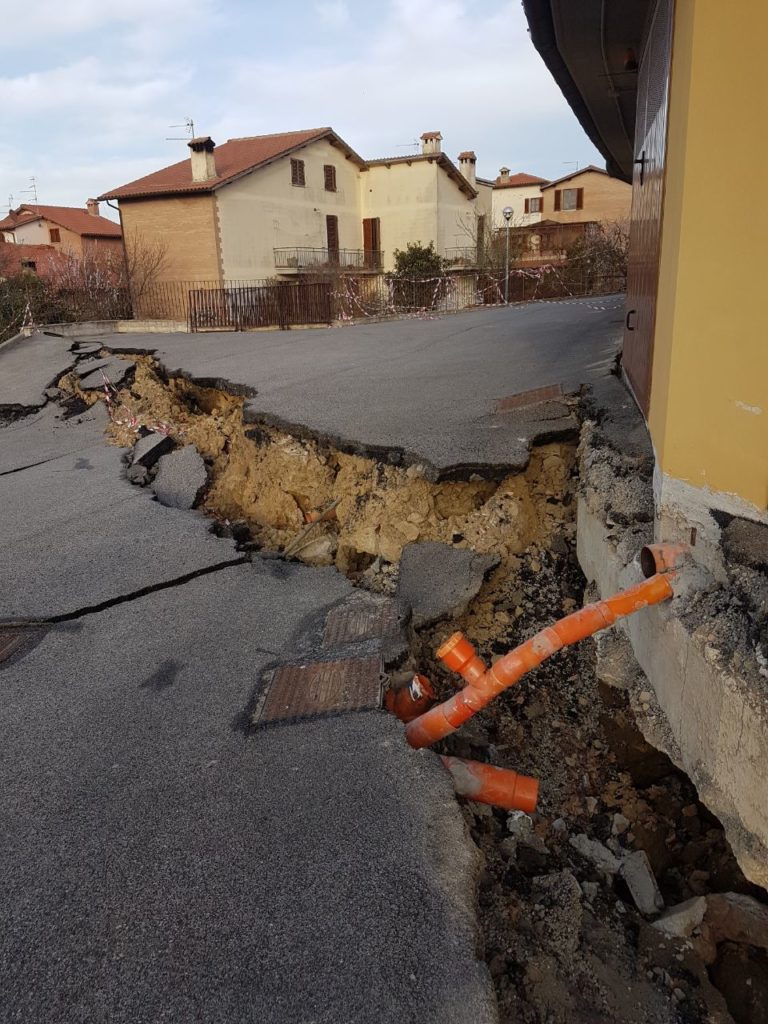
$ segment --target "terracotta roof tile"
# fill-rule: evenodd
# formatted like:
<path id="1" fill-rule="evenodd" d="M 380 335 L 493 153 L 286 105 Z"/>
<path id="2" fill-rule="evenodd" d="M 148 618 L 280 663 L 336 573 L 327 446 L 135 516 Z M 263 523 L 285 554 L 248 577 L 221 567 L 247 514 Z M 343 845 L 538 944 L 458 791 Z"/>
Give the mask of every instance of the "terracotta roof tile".
<path id="1" fill-rule="evenodd" d="M 547 183 L 547 187 L 556 185 L 588 172 L 598 173 L 603 175 L 608 176 L 607 171 L 603 168 L 593 165 L 587 165 L 572 172 L 558 179 Z"/>
<path id="2" fill-rule="evenodd" d="M 44 219 L 81 236 L 122 238 L 120 225 L 100 215 L 91 215 L 86 209 L 34 204 L 23 204 L 17 210 L 13 211 L 0 223 L 0 230 L 13 229 L 40 219 Z"/>
<path id="3" fill-rule="evenodd" d="M 502 181 L 501 177 L 497 177 L 494 182 L 494 186 L 498 188 L 504 188 L 517 187 L 527 185 L 540 185 L 544 186 L 549 184 L 548 180 L 523 172 L 511 175 L 507 181 Z"/>
<path id="4" fill-rule="evenodd" d="M 268 163 L 312 141 L 328 137 L 343 149 L 350 158 L 363 165 L 362 159 L 335 134 L 330 127 L 309 130 L 231 139 L 214 149 L 217 177 L 203 182 L 192 182 L 191 163 L 188 158 L 105 193 L 100 198 L 122 198 L 181 193 L 208 192 L 255 168 Z"/>

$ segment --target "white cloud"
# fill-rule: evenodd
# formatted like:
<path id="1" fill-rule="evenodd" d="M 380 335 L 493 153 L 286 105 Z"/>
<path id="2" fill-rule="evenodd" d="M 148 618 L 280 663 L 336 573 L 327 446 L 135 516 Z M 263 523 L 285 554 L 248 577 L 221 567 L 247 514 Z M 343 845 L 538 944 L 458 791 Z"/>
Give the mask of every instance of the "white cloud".
<path id="1" fill-rule="evenodd" d="M 241 60 L 234 66 L 229 95 L 249 98 L 234 101 L 218 127 L 220 134 L 229 136 L 332 124 L 362 156 L 396 155 L 421 131 L 440 129 L 444 138 L 443 149 L 454 157 L 461 149 L 472 148 L 478 153 L 478 174 L 492 176 L 503 162 L 515 169 L 535 158 L 535 140 L 556 132 L 570 121 L 572 140 L 583 138 L 560 93 L 529 40 L 520 6 L 506 3 L 499 7 L 448 0 L 394 0 L 386 11 L 385 20 L 368 34 L 368 45 L 349 47 L 342 61 L 318 48 L 281 55 L 280 59 Z M 580 152 L 594 159 L 594 152 L 585 140 Z M 351 26 L 366 16 L 355 8 Z M 566 149 L 561 159 L 573 158 L 572 148 Z"/>
<path id="2" fill-rule="evenodd" d="M 331 125 L 363 156 L 398 155 L 424 130 L 441 129 L 446 153 L 453 157 L 464 148 L 476 149 L 480 176 L 494 176 L 501 164 L 554 177 L 564 172 L 561 160 L 599 161 L 529 40 L 521 6 L 508 0 L 356 0 L 301 0 L 298 7 L 270 5 L 262 0 L 92 0 L 39 0 L 32 9 L 11 0 L 10 14 L 4 9 L 6 38 L 31 33 L 35 45 L 10 56 L 24 62 L 19 70 L 8 60 L 0 70 L 0 107 L 7 130 L 0 154 L 0 198 L 25 186 L 31 173 L 38 177 L 41 202 L 76 202 L 186 156 L 184 143 L 164 141 L 184 132 L 169 126 L 192 115 L 198 132 L 212 134 L 220 142 L 231 136 Z"/>

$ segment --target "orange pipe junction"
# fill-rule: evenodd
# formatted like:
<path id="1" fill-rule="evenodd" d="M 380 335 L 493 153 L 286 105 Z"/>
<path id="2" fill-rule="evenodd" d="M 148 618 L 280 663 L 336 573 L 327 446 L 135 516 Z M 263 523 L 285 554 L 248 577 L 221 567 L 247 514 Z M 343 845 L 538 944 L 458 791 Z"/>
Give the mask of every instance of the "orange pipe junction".
<path id="1" fill-rule="evenodd" d="M 611 625 L 619 619 L 673 597 L 673 591 L 670 580 L 675 574 L 671 567 L 684 549 L 665 545 L 655 545 L 642 551 L 650 565 L 664 564 L 664 569 L 637 585 L 606 599 L 586 606 L 543 630 L 501 658 L 489 669 L 478 655 L 474 647 L 460 632 L 454 633 L 436 653 L 446 666 L 460 674 L 467 685 L 448 700 L 434 707 L 406 725 L 406 738 L 410 745 L 417 749 L 429 746 L 453 732 L 502 692 L 561 648 L 575 643 Z"/>
<path id="2" fill-rule="evenodd" d="M 437 696 L 428 677 L 419 674 L 415 674 L 410 684 L 397 689 L 387 689 L 384 700 L 386 709 L 397 717 L 403 722 L 407 723 L 420 716 L 432 706 Z"/>
<path id="3" fill-rule="evenodd" d="M 539 786 L 539 781 L 516 772 L 480 762 L 442 755 L 441 760 L 451 775 L 457 793 L 475 801 L 488 804 L 508 810 L 520 810 L 531 813 L 536 809 Z"/>

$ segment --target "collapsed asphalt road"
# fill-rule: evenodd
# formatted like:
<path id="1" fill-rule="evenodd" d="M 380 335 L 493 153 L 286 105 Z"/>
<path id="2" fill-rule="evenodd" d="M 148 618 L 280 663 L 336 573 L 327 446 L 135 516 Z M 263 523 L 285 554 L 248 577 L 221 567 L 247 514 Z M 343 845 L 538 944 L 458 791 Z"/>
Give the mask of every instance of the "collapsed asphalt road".
<path id="1" fill-rule="evenodd" d="M 42 634 L 0 667 L 3 783 L 0 804 L 3 819 L 0 963 L 3 1020 L 94 1021 L 182 1020 L 292 1022 L 493 1021 L 496 1012 L 487 971 L 479 961 L 473 904 L 475 861 L 448 779 L 434 754 L 409 752 L 398 723 L 376 710 L 247 732 L 243 723 L 265 669 L 279 661 L 318 655 L 326 613 L 351 595 L 351 584 L 335 571 L 244 561 L 231 542 L 212 537 L 201 514 L 162 508 L 123 479 L 117 450 L 102 446 L 100 410 L 64 423 L 48 407 L 5 427 L 0 495 L 12 544 L 2 552 L 3 619 L 46 620 Z M 455 365 L 445 356 L 433 390 L 402 358 L 398 390 L 380 336 L 348 334 L 348 349 L 335 355 L 347 366 L 356 359 L 357 343 L 370 350 L 353 380 L 329 385 L 311 406 L 313 426 L 327 414 L 329 431 L 355 437 L 353 390 L 378 371 L 401 403 L 371 416 L 370 391 L 359 391 L 356 431 L 375 444 L 402 446 L 443 467 L 454 435 L 464 464 L 503 458 L 496 432 L 479 423 L 462 442 L 462 421 L 446 395 L 458 374 L 473 382 L 489 356 L 482 341 L 469 357 L 457 332 L 472 329 L 470 316 L 449 322 Z M 487 397 L 553 382 L 549 349 L 538 351 L 535 372 L 515 371 L 514 350 L 493 342 L 498 365 L 484 377 Z M 237 337 L 237 344 L 263 345 L 258 362 L 243 348 L 238 365 L 269 384 L 269 349 L 277 367 L 285 334 Z M 306 363 L 310 332 L 296 332 L 302 350 L 292 360 L 295 379 L 274 401 L 295 416 L 313 370 Z M 2 386 L 2 405 L 20 406 L 51 384 L 48 344 L 43 367 L 28 366 L 22 402 L 13 400 L 14 382 Z M 603 374 L 611 364 L 611 311 L 587 310 L 603 327 L 602 351 L 580 352 Z M 200 337 L 153 338 L 153 347 L 188 344 L 183 360 L 204 350 Z M 428 360 L 422 330 L 438 324 L 410 324 L 418 359 Z M 67 345 L 56 343 L 61 372 L 72 362 Z M 225 359 L 226 339 L 218 336 L 207 344 Z M 422 402 L 417 421 L 403 414 Z"/>

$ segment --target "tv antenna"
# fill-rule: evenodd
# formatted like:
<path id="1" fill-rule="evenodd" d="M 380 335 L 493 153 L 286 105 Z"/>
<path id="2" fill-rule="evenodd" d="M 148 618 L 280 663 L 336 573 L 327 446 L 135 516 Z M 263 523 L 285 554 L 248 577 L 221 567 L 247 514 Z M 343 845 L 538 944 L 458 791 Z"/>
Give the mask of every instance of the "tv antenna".
<path id="1" fill-rule="evenodd" d="M 418 150 L 419 146 L 419 141 L 415 139 L 410 143 L 403 145 L 399 145 L 394 148 L 398 149 L 409 149 L 413 148 Z"/>
<path id="2" fill-rule="evenodd" d="M 574 166 L 577 171 L 578 171 L 579 167 L 579 161 L 566 161 L 562 163 L 565 166 Z"/>
<path id="3" fill-rule="evenodd" d="M 181 128 L 185 129 L 186 135 L 182 137 L 166 137 L 166 141 L 187 141 L 188 138 L 195 138 L 194 120 L 190 117 L 186 117 L 183 123 L 170 125 L 169 128 Z"/>
<path id="4" fill-rule="evenodd" d="M 8 195 L 8 202 L 9 210 L 13 210 L 14 197 L 12 193 Z"/>
<path id="5" fill-rule="evenodd" d="M 36 178 L 34 175 L 29 178 L 30 187 L 26 189 L 20 190 L 20 194 L 31 195 L 34 205 L 38 205 L 38 196 L 36 184 Z"/>

